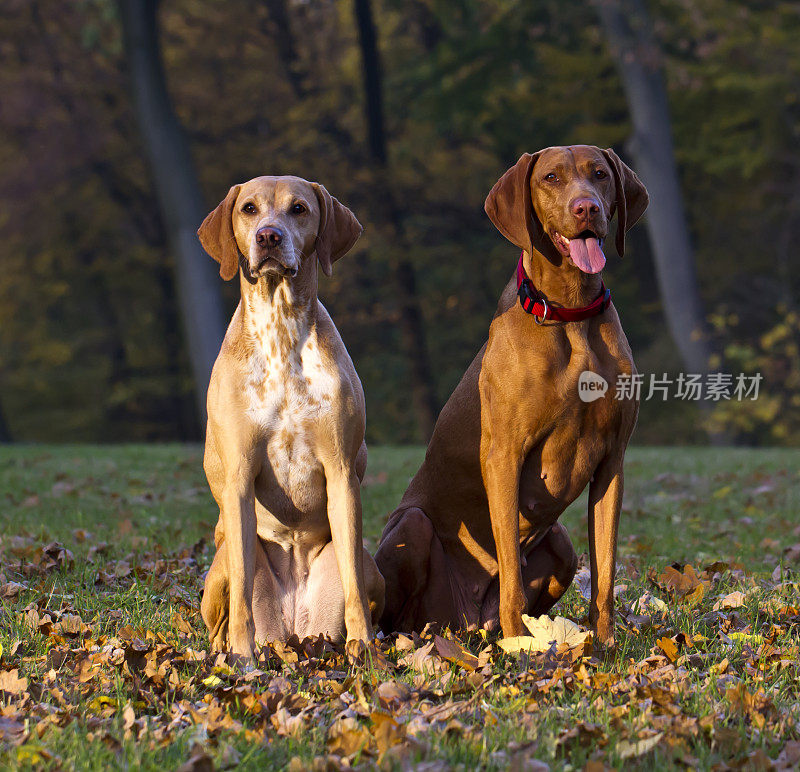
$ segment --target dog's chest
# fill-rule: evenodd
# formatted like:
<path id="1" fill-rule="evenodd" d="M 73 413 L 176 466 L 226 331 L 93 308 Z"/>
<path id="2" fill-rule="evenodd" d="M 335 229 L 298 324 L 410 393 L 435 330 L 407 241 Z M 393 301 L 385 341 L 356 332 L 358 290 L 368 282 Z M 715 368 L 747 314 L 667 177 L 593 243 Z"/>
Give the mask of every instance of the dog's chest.
<path id="1" fill-rule="evenodd" d="M 617 385 L 620 376 L 630 377 L 634 369 L 629 353 L 600 356 L 576 352 L 562 375 L 558 393 L 561 398 L 560 407 L 551 402 L 549 409 L 550 419 L 540 428 L 539 441 L 525 460 L 521 477 L 520 494 L 521 509 L 529 522 L 553 521 L 589 484 L 598 465 L 609 454 L 624 448 L 636 419 L 637 405 L 635 400 L 618 398 Z M 606 390 L 601 394 L 582 395 L 581 386 L 590 376 L 601 378 Z"/>
<path id="2" fill-rule="evenodd" d="M 321 470 L 315 447 L 315 436 L 320 419 L 332 409 L 332 401 L 337 381 L 335 367 L 325 358 L 314 330 L 310 330 L 299 320 L 267 318 L 254 337 L 254 345 L 247 364 L 247 414 L 264 438 L 265 462 L 273 479 L 296 508 L 302 511 L 314 505 L 319 496 L 314 478 Z"/>

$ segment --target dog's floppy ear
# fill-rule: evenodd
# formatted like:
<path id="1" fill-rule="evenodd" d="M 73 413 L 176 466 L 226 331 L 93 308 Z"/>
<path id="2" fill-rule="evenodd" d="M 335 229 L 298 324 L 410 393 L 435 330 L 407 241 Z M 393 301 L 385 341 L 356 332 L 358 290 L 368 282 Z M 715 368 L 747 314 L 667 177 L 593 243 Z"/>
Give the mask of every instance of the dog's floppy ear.
<path id="1" fill-rule="evenodd" d="M 616 193 L 617 224 L 616 245 L 618 254 L 623 257 L 625 248 L 625 234 L 640 218 L 647 208 L 649 201 L 649 196 L 645 187 L 634 171 L 627 166 L 611 148 L 601 151 L 611 167 L 614 177 Z"/>
<path id="2" fill-rule="evenodd" d="M 239 259 L 240 254 L 233 230 L 232 216 L 233 208 L 241 187 L 240 185 L 233 185 L 224 200 L 210 213 L 206 217 L 197 232 L 200 242 L 207 253 L 220 263 L 220 276 L 226 281 L 235 277 L 238 271 Z"/>
<path id="3" fill-rule="evenodd" d="M 521 249 L 530 252 L 535 249 L 541 252 L 545 250 L 549 241 L 545 236 L 544 230 L 533 208 L 530 185 L 533 169 L 542 151 L 532 154 L 526 153 L 521 156 L 514 166 L 507 170 L 495 184 L 487 196 L 484 207 L 487 214 L 494 225 L 506 238 Z"/>
<path id="4" fill-rule="evenodd" d="M 351 210 L 344 205 L 329 193 L 323 185 L 316 183 L 311 183 L 318 200 L 320 209 L 320 221 L 315 250 L 320 264 L 324 273 L 329 277 L 332 273 L 332 264 L 349 251 L 361 235 L 363 228 Z"/>

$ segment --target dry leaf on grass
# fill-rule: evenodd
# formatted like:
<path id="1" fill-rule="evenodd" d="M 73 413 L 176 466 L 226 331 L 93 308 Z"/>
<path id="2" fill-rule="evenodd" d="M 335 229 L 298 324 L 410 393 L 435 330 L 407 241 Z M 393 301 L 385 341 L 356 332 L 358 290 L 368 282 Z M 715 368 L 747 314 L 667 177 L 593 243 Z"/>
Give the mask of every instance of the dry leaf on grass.
<path id="1" fill-rule="evenodd" d="M 715 611 L 733 609 L 741 607 L 745 604 L 746 595 L 740 591 L 735 591 L 721 598 L 714 604 L 713 609 Z"/>
<path id="2" fill-rule="evenodd" d="M 800 741 L 788 741 L 775 760 L 775 769 L 781 772 L 785 770 L 796 770 L 800 765 Z"/>
<path id="3" fill-rule="evenodd" d="M 4 743 L 10 745 L 17 745 L 23 742 L 27 735 L 27 731 L 24 722 L 16 720 L 10 718 L 0 717 L 0 743 Z"/>
<path id="4" fill-rule="evenodd" d="M 366 748 L 370 742 L 371 736 L 367 728 L 359 724 L 355 718 L 341 718 L 332 724 L 328 732 L 327 743 L 328 752 L 332 754 L 347 757 L 353 756 L 360 751 Z"/>
<path id="5" fill-rule="evenodd" d="M 657 642 L 658 647 L 663 651 L 672 663 L 676 661 L 679 655 L 679 650 L 675 641 L 668 637 L 662 637 Z"/>
<path id="6" fill-rule="evenodd" d="M 176 772 L 214 772 L 214 765 L 212 759 L 201 746 L 195 745 L 192 751 L 192 754 L 188 760 L 177 768 Z"/>
<path id="7" fill-rule="evenodd" d="M 428 676 L 432 676 L 442 672 L 449 668 L 444 663 L 443 659 L 437 654 L 433 652 L 434 646 L 434 642 L 432 641 L 417 649 L 411 651 L 403 657 L 398 660 L 398 665 L 411 668 L 420 672 Z"/>
<path id="8" fill-rule="evenodd" d="M 28 585 L 13 581 L 10 581 L 0 585 L 0 597 L 7 599 L 14 599 L 19 595 L 22 590 L 28 589 Z"/>
<path id="9" fill-rule="evenodd" d="M 668 607 L 666 603 L 661 599 L 653 595 L 649 592 L 644 592 L 633 604 L 632 608 L 635 613 L 639 614 L 660 613 L 666 611 Z"/>
<path id="10" fill-rule="evenodd" d="M 434 638 L 434 645 L 439 655 L 444 659 L 448 661 L 459 665 L 469 671 L 475 670 L 479 666 L 479 661 L 477 657 L 467 650 L 456 641 L 451 639 L 445 639 L 437 635 Z"/>
<path id="11" fill-rule="evenodd" d="M 682 571 L 674 565 L 666 567 L 663 573 L 658 576 L 658 582 L 667 590 L 674 593 L 680 597 L 682 597 L 694 591 L 702 583 L 693 566 L 687 564 Z"/>
<path id="12" fill-rule="evenodd" d="M 620 741 L 617 747 L 617 753 L 621 759 L 627 759 L 641 756 L 654 749 L 663 737 L 663 731 L 651 737 L 638 740 L 634 742 L 624 741 Z"/>
<path id="13" fill-rule="evenodd" d="M 521 651 L 532 652 L 546 652 L 554 643 L 557 647 L 564 643 L 571 648 L 579 647 L 584 645 L 590 633 L 582 630 L 579 626 L 570 620 L 562 617 L 551 618 L 545 614 L 537 618 L 523 615 L 521 619 L 531 634 L 530 636 L 520 636 L 505 638 L 498 641 L 498 645 L 505 653 L 513 653 Z"/>
<path id="14" fill-rule="evenodd" d="M 735 642 L 740 642 L 744 644 L 759 645 L 764 642 L 763 636 L 756 634 L 752 634 L 736 631 L 734 631 L 727 634 L 728 638 Z"/>
<path id="15" fill-rule="evenodd" d="M 583 598 L 588 601 L 591 600 L 591 573 L 589 568 L 584 567 L 577 571 L 573 580 L 576 587 Z"/>
<path id="16" fill-rule="evenodd" d="M 18 669 L 14 669 L 7 671 L 0 671 L 0 690 L 9 694 L 19 694 L 25 692 L 28 687 L 28 680 L 24 677 L 20 678 Z"/>

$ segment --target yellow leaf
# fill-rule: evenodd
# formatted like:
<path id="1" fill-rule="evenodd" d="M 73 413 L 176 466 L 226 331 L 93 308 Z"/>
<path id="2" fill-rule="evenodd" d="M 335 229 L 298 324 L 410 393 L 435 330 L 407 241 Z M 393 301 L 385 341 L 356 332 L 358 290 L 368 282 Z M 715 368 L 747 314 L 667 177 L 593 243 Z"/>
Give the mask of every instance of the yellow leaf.
<path id="1" fill-rule="evenodd" d="M 217 676 L 212 674 L 205 678 L 202 682 L 204 685 L 210 688 L 215 688 L 223 684 L 223 680 Z"/>
<path id="2" fill-rule="evenodd" d="M 564 643 L 571 647 L 583 646 L 590 633 L 581 629 L 577 624 L 563 617 L 552 619 L 544 614 L 536 618 L 526 615 L 522 615 L 522 621 L 534 639 L 538 641 L 539 651 L 545 651 L 554 643 L 558 646 Z"/>
<path id="3" fill-rule="evenodd" d="M 113 698 L 106 695 L 98 695 L 88 703 L 88 709 L 95 713 L 100 713 L 105 708 L 111 708 L 116 709 L 118 704 L 116 699 Z"/>
<path id="4" fill-rule="evenodd" d="M 733 641 L 739 641 L 743 643 L 749 643 L 757 645 L 763 643 L 764 640 L 763 636 L 756 634 L 749 634 L 741 632 L 731 632 L 726 635 Z"/>
<path id="5" fill-rule="evenodd" d="M 22 763 L 27 762 L 32 765 L 38 765 L 50 760 L 52 756 L 45 748 L 31 744 L 25 744 L 18 747 L 16 753 L 18 762 Z"/>
<path id="6" fill-rule="evenodd" d="M 663 651 L 670 661 L 674 663 L 678 657 L 678 648 L 676 643 L 670 638 L 665 636 L 659 639 L 657 642 L 658 647 Z"/>
<path id="7" fill-rule="evenodd" d="M 700 584 L 691 592 L 685 596 L 684 601 L 691 606 L 698 605 L 702 600 L 704 596 L 705 592 L 704 585 Z"/>
<path id="8" fill-rule="evenodd" d="M 506 653 L 516 653 L 522 651 L 541 651 L 537 647 L 537 640 L 530 636 L 515 636 L 498 640 L 497 645 Z"/>

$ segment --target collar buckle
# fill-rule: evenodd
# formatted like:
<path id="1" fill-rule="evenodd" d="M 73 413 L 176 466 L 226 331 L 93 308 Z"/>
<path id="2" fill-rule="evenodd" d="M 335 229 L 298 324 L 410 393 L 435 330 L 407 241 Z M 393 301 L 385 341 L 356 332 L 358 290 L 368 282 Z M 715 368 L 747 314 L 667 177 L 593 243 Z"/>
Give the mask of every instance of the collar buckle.
<path id="1" fill-rule="evenodd" d="M 541 316 L 537 316 L 536 314 L 532 314 L 534 321 L 537 325 L 543 325 L 549 314 L 549 306 L 545 298 L 542 297 L 537 300 L 543 306 L 543 311 Z"/>

